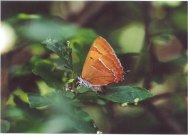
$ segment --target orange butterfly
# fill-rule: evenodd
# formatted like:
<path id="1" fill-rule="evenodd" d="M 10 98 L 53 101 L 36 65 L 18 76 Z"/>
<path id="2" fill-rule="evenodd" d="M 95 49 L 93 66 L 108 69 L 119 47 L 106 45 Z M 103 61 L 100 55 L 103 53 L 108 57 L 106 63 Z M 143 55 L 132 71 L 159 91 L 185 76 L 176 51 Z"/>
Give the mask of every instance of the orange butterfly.
<path id="1" fill-rule="evenodd" d="M 79 86 L 94 87 L 98 87 L 106 85 L 111 83 L 123 81 L 124 78 L 123 73 L 124 75 L 123 68 L 120 62 L 109 43 L 103 38 L 102 37 L 98 37 L 93 43 L 90 49 L 84 64 L 81 76 L 82 77 L 78 77 L 79 82 Z"/>

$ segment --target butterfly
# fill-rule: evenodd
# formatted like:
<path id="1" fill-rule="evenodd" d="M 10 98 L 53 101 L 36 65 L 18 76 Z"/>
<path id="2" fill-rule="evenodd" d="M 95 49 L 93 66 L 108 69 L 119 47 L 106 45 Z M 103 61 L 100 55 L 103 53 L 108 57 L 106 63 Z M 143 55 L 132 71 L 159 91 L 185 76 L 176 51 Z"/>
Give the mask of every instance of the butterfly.
<path id="1" fill-rule="evenodd" d="M 85 61 L 82 72 L 81 77 L 78 77 L 78 80 L 79 86 L 83 86 L 91 88 L 104 86 L 109 84 L 112 83 L 117 83 L 124 80 L 124 75 L 123 68 L 121 64 L 114 51 L 108 42 L 102 37 L 98 37 L 92 44 Z"/>

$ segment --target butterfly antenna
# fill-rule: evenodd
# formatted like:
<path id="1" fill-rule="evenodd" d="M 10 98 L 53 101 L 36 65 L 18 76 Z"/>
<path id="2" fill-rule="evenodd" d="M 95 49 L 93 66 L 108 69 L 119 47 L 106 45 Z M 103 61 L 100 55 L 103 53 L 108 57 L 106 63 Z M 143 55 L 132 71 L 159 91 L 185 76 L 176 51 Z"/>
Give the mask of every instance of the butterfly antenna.
<path id="1" fill-rule="evenodd" d="M 123 73 L 126 74 L 130 73 L 132 71 L 128 69 L 129 70 L 124 70 Z"/>

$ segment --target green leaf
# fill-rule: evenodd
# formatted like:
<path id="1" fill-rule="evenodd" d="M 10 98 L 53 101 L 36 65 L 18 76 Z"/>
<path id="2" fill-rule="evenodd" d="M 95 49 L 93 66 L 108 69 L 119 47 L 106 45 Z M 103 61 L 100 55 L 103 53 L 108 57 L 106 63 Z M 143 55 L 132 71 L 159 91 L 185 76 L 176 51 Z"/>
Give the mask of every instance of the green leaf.
<path id="1" fill-rule="evenodd" d="M 128 53 L 126 52 L 132 53 L 136 53 L 141 51 L 144 41 L 145 33 L 144 29 L 144 25 L 140 23 L 132 23 L 127 26 L 123 27 L 120 31 L 119 41 L 119 45 L 121 48 L 120 52 L 121 51 L 123 53 Z M 137 36 L 134 35 L 139 35 Z"/>
<path id="2" fill-rule="evenodd" d="M 88 102 L 96 103 L 99 97 L 97 97 L 99 96 L 95 94 L 97 93 L 95 93 L 91 91 L 92 92 L 87 92 L 80 94 L 79 93 L 76 97 L 76 99 L 78 99 L 82 102 L 83 102 L 90 103 Z"/>
<path id="3" fill-rule="evenodd" d="M 72 38 L 71 38 L 70 42 L 72 43 L 76 43 L 75 42 L 82 46 L 87 45 L 91 45 L 91 43 L 99 36 L 91 29 L 86 29 L 82 28 L 80 29 L 76 32 L 76 36 Z"/>
<path id="4" fill-rule="evenodd" d="M 53 133 L 69 133 L 67 132 L 74 133 L 96 133 L 96 127 L 94 127 L 93 122 L 89 115 L 85 112 L 80 109 L 80 105 L 79 102 L 73 102 L 73 100 L 64 96 L 63 94 L 59 93 L 54 93 L 49 96 L 45 96 L 45 97 L 38 95 L 29 95 L 29 100 L 31 108 L 32 107 L 40 107 L 48 105 L 48 110 L 52 110 L 46 113 L 46 115 L 49 115 L 47 120 L 44 124 L 42 130 L 42 132 Z"/>
<path id="5" fill-rule="evenodd" d="M 73 92 L 63 90 L 62 93 L 63 95 L 67 97 L 72 99 L 73 97 L 74 99 L 75 95 Z"/>
<path id="6" fill-rule="evenodd" d="M 28 21 L 30 22 L 17 27 L 19 34 L 28 39 L 39 42 L 43 42 L 46 46 L 46 48 L 47 48 L 55 53 L 60 56 L 62 63 L 61 65 L 64 65 L 65 68 L 72 70 L 72 58 L 71 53 L 72 55 L 72 50 L 67 43 L 66 43 L 69 39 L 71 47 L 75 50 L 77 50 L 79 57 L 82 57 L 82 62 L 85 57 L 83 58 L 81 54 L 79 54 L 83 52 L 83 47 L 82 49 L 76 45 L 80 44 L 78 45 L 81 46 L 90 46 L 94 39 L 98 36 L 94 31 L 90 29 L 86 29 L 78 27 L 77 25 L 67 24 L 63 22 L 60 22 L 52 20 L 42 17 L 40 17 L 40 18 Z M 23 14 L 19 16 L 29 17 L 29 15 Z"/>
<path id="7" fill-rule="evenodd" d="M 63 22 L 56 21 L 53 19 L 49 19 L 42 17 L 38 17 L 40 18 L 29 20 L 31 21 L 26 21 L 26 23 L 24 24 L 18 25 L 16 29 L 18 29 L 18 30 L 20 34 L 21 35 L 26 38 L 34 41 L 41 42 L 46 39 L 46 38 L 50 36 L 52 38 L 57 40 L 66 39 L 70 38 L 70 37 L 74 36 L 77 31 L 77 30 L 79 27 L 75 25 L 69 24 L 67 24 Z"/>
<path id="8" fill-rule="evenodd" d="M 15 107 L 8 106 L 2 113 L 2 116 L 7 117 L 12 120 L 16 120 L 15 121 L 19 120 L 23 120 L 25 116 L 25 112 L 19 108 Z"/>
<path id="9" fill-rule="evenodd" d="M 93 91 L 89 88 L 85 87 L 80 87 L 75 90 L 78 91 L 80 93 L 84 93 L 88 91 Z"/>
<path id="10" fill-rule="evenodd" d="M 183 31 L 187 31 L 187 12 L 185 11 L 177 11 L 179 12 L 176 11 L 172 16 L 172 20 L 176 27 Z"/>
<path id="11" fill-rule="evenodd" d="M 41 42 L 46 45 L 44 46 L 55 53 L 60 57 L 61 61 L 61 66 L 60 66 L 62 69 L 62 66 L 67 69 L 72 70 L 73 66 L 72 65 L 72 49 L 77 52 L 78 58 L 76 55 L 77 59 L 81 59 L 81 65 L 85 59 L 85 53 L 81 53 L 84 51 L 83 46 L 87 46 L 87 51 L 90 46 L 94 40 L 98 36 L 94 31 L 90 29 L 86 29 L 78 27 L 77 25 L 67 24 L 66 23 L 48 19 L 43 17 L 40 17 L 40 18 L 31 20 L 26 22 L 25 24 L 20 25 L 16 28 L 20 34 L 21 35 L 25 38 L 29 39 L 36 42 Z M 33 17 L 32 16 L 25 14 L 21 14 L 19 15 L 23 18 Z M 73 48 L 71 48 L 67 45 L 66 41 L 70 41 L 70 46 Z"/>
<path id="12" fill-rule="evenodd" d="M 129 86 L 119 86 L 115 87 L 108 87 L 106 91 L 108 92 L 104 95 L 99 96 L 101 97 L 111 101 L 119 103 L 132 103 L 144 100 L 145 99 L 149 98 L 153 95 L 146 90 L 147 89 L 137 87 Z"/>
<path id="13" fill-rule="evenodd" d="M 8 132 L 10 128 L 10 122 L 6 120 L 1 120 L 1 132 L 4 133 Z"/>
<path id="14" fill-rule="evenodd" d="M 69 69 L 72 70 L 72 58 L 71 53 L 72 55 L 72 50 L 67 42 L 66 44 L 65 41 L 61 40 L 62 41 L 58 41 L 54 39 L 50 38 L 47 39 L 42 43 L 45 44 L 46 48 L 47 48 L 57 54 L 61 59 L 62 65 L 64 65 L 64 67 Z"/>
<path id="15" fill-rule="evenodd" d="M 36 82 L 41 95 L 44 95 L 42 96 L 47 95 L 48 95 L 53 92 L 55 92 L 55 89 L 51 87 L 48 86 L 46 82 L 45 84 L 45 82 L 41 80 Z"/>
<path id="16" fill-rule="evenodd" d="M 29 95 L 28 96 L 29 104 L 31 108 L 41 107 L 49 105 L 50 101 L 49 97 L 45 96 L 41 96 L 37 94 L 31 94 Z"/>
<path id="17" fill-rule="evenodd" d="M 39 19 L 41 17 L 39 15 L 31 14 L 30 14 L 21 13 L 17 15 L 17 19 L 25 20 L 32 19 Z"/>
<path id="18" fill-rule="evenodd" d="M 81 133 L 96 133 L 96 127 L 95 129 L 94 124 L 92 120 L 89 115 L 85 112 L 81 110 L 79 110 L 75 112 L 76 117 L 75 118 L 77 122 L 78 125 L 75 125 L 76 130 L 80 132 Z"/>
<path id="19" fill-rule="evenodd" d="M 9 74 L 10 72 L 11 77 L 17 77 L 31 75 L 32 74 L 31 70 L 32 68 L 30 64 L 28 63 L 24 64 L 26 65 L 17 65 L 10 67 Z"/>
<path id="20" fill-rule="evenodd" d="M 172 39 L 172 35 L 168 33 L 162 33 L 164 34 L 157 35 L 153 37 L 152 38 L 152 42 L 156 44 L 162 44 L 166 43 L 170 40 Z"/>
<path id="21" fill-rule="evenodd" d="M 53 99 L 53 95 L 55 94 L 64 95 L 64 96 L 69 98 L 72 99 L 74 98 L 75 94 L 71 92 L 63 90 L 63 91 L 54 92 L 49 95 L 42 96 L 37 94 L 29 94 L 28 97 L 30 107 L 33 108 L 47 106 L 52 103 L 51 96 Z"/>
<path id="22" fill-rule="evenodd" d="M 181 3 L 181 1 L 153 1 L 152 4 L 157 7 L 161 7 L 163 6 L 166 7 L 164 6 L 171 7 L 178 7 Z"/>
<path id="23" fill-rule="evenodd" d="M 52 62 L 48 61 L 49 60 L 36 59 L 34 63 L 34 65 L 33 70 L 32 70 L 34 74 L 39 76 L 51 87 L 58 89 L 62 89 L 63 85 L 63 81 L 62 83 L 61 79 L 63 75 L 63 72 L 61 71 L 55 70 L 55 68 Z"/>

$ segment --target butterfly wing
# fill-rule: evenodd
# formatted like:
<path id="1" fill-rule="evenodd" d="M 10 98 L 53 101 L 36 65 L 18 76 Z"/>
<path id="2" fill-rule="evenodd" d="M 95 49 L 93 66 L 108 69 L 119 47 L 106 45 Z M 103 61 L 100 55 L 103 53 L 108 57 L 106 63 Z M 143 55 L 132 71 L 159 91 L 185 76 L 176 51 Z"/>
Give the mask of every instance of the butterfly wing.
<path id="1" fill-rule="evenodd" d="M 100 37 L 98 37 L 93 43 L 86 58 L 83 68 L 81 78 L 89 82 L 93 85 L 106 85 L 110 83 L 122 81 L 123 79 L 123 68 L 120 63 L 119 60 L 115 54 L 113 50 L 109 44 L 104 38 Z"/>

